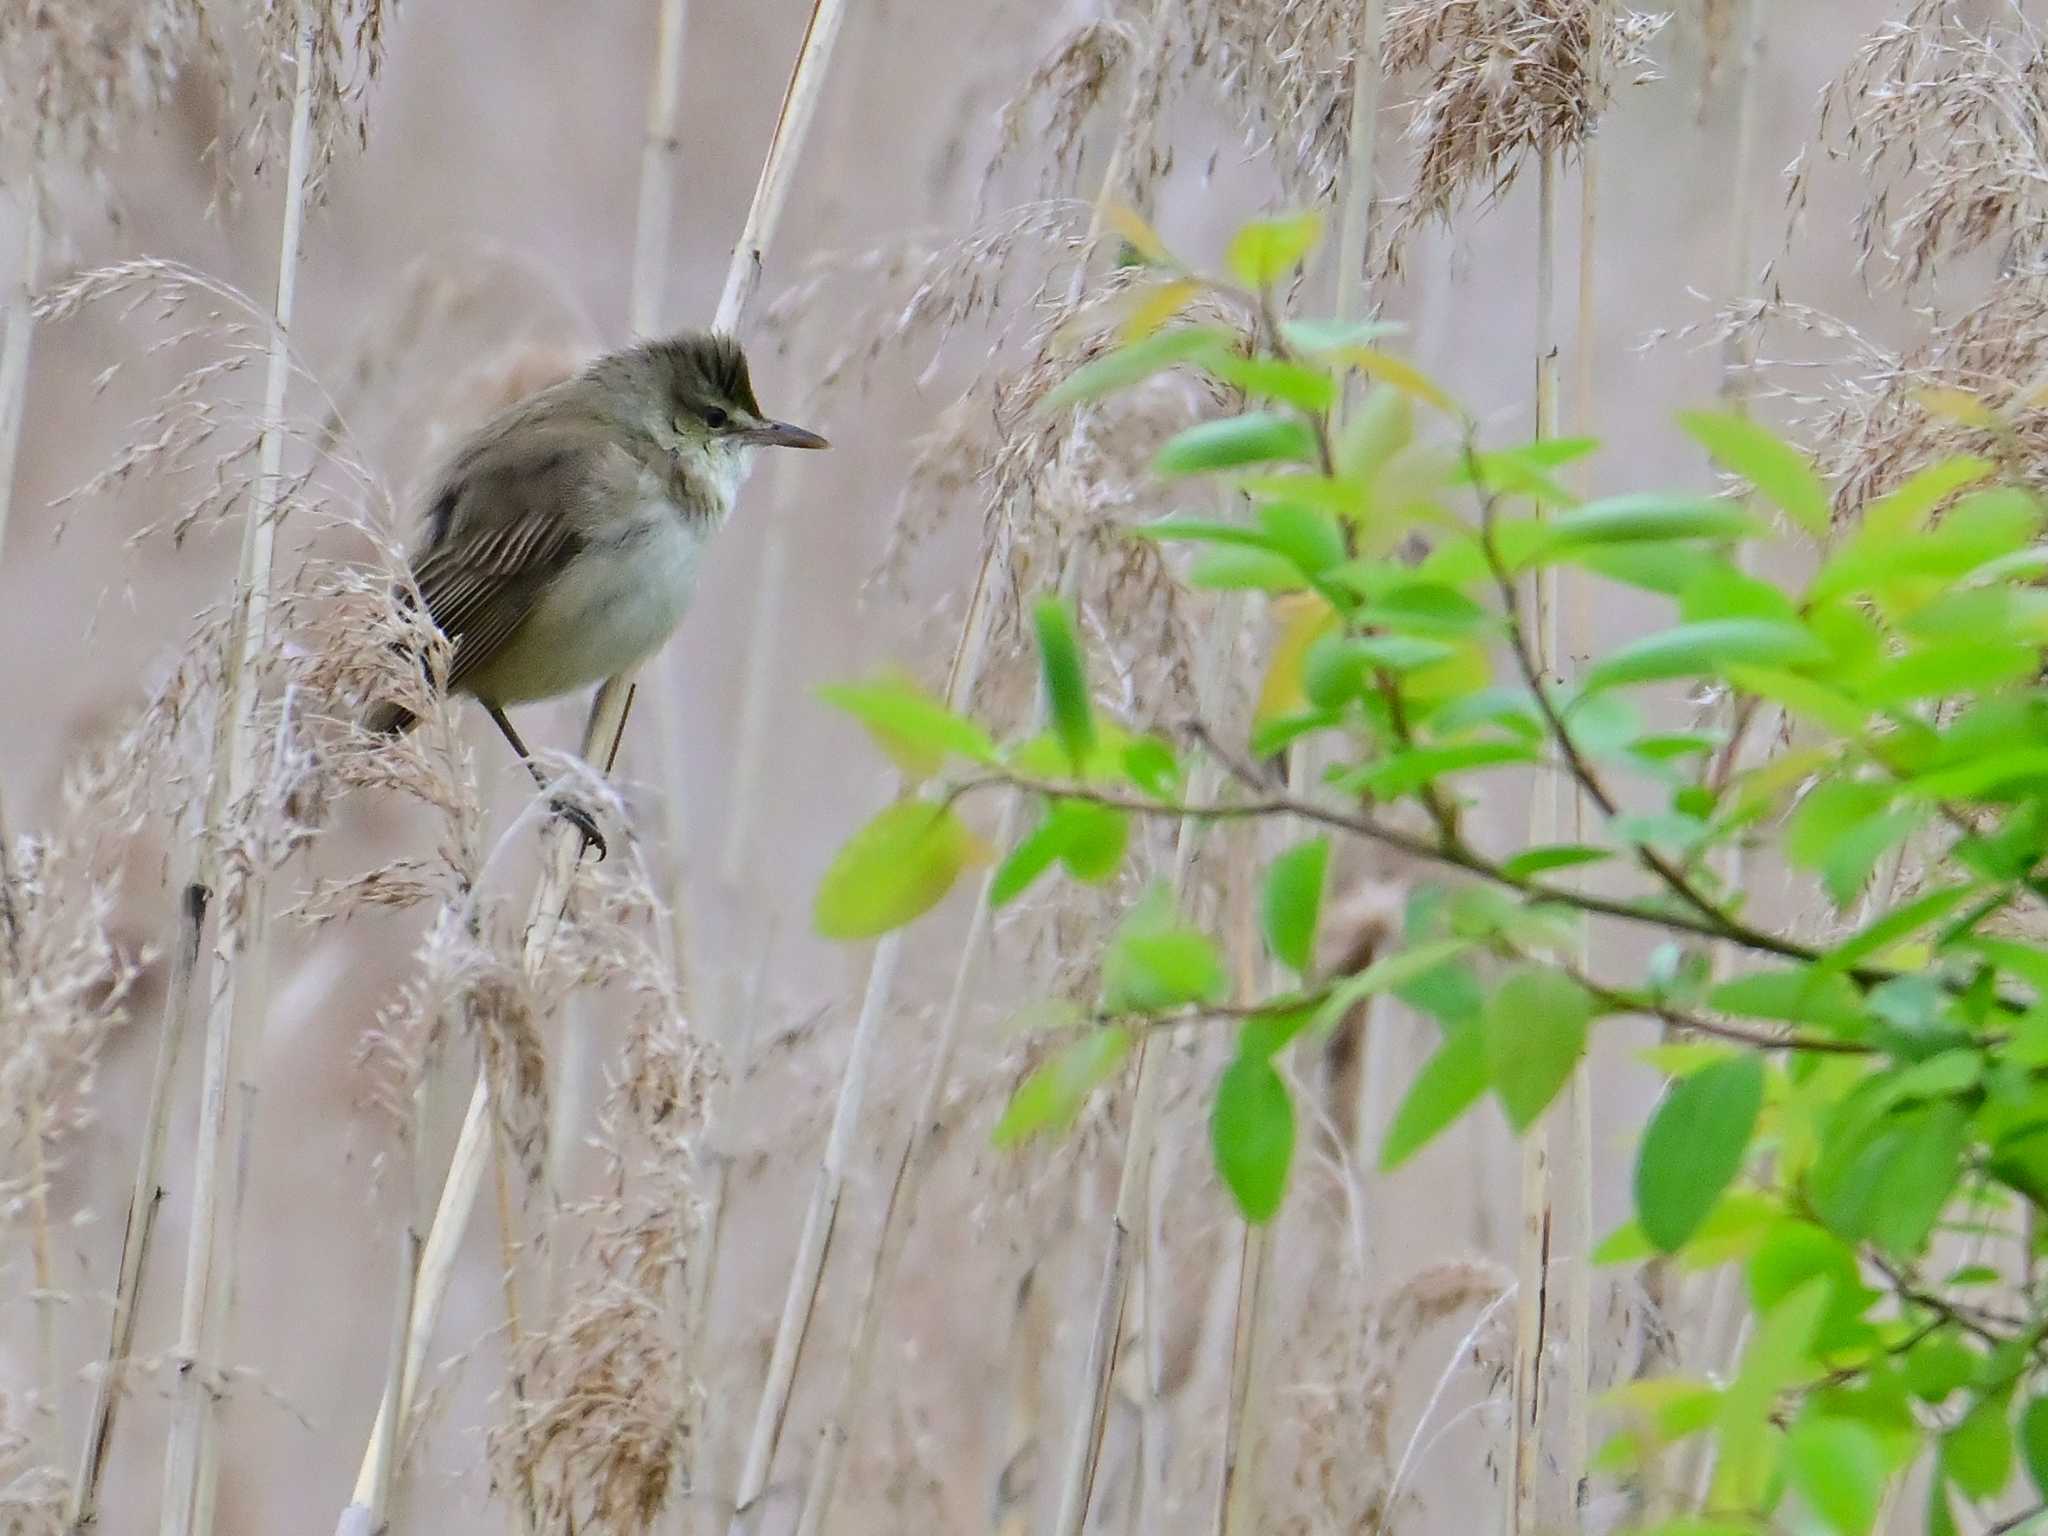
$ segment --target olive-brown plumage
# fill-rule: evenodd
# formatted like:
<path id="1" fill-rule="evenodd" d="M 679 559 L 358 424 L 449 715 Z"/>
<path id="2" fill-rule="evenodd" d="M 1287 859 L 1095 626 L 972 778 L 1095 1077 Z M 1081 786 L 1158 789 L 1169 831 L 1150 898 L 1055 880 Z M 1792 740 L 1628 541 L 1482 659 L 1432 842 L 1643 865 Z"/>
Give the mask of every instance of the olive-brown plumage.
<path id="1" fill-rule="evenodd" d="M 445 687 L 480 700 L 522 756 L 529 757 L 503 712 L 505 706 L 564 694 L 639 664 L 665 641 L 688 608 L 703 545 L 729 514 L 751 450 L 759 446 L 825 447 L 824 438 L 761 415 L 739 345 L 726 335 L 688 333 L 607 355 L 579 374 L 505 410 L 460 445 L 436 480 L 410 571 L 428 615 L 453 646 Z M 374 708 L 365 724 L 380 735 L 404 731 L 415 721 L 411 710 L 390 702 Z"/>

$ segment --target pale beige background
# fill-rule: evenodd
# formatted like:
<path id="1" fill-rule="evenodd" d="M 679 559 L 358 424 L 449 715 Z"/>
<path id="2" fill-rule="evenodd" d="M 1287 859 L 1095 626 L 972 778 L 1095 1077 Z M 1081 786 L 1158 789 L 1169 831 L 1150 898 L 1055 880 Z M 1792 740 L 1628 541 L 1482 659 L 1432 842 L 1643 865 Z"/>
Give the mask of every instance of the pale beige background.
<path id="1" fill-rule="evenodd" d="M 794 346 L 756 356 L 762 400 L 828 433 L 834 452 L 759 473 L 676 643 L 671 671 L 689 737 L 681 795 L 693 843 L 714 846 L 727 816 L 749 597 L 770 520 L 788 529 L 791 599 L 780 631 L 759 834 L 737 898 L 699 881 L 703 943 L 717 962 L 746 930 L 732 902 L 776 918 L 766 1028 L 795 1031 L 739 1089 L 733 1137 L 743 1151 L 716 1298 L 717 1350 L 705 1363 L 714 1433 L 701 1474 L 713 1500 L 729 1494 L 809 1176 L 853 1020 L 864 956 L 806 936 L 807 894 L 832 847 L 888 793 L 887 765 L 809 689 L 897 656 L 933 672 L 965 578 L 977 510 L 965 500 L 906 597 L 865 586 L 900 491 L 907 445 L 950 407 L 985 343 L 971 332 L 922 383 L 929 346 L 884 355 L 864 385 L 812 397 L 805 367 L 845 342 L 843 316 L 825 309 L 790 321 Z M 545 346 L 622 340 L 645 72 L 653 42 L 652 6 L 632 0 L 415 0 L 396 23 L 364 153 L 344 152 L 308 225 L 298 349 L 338 384 L 416 257 L 459 269 L 487 242 L 533 270 L 490 277 L 473 315 L 418 343 L 437 369 L 465 366 L 524 329 Z M 237 1533 L 327 1530 L 345 1500 L 380 1383 L 397 1191 L 368 1178 L 388 1131 L 362 1104 L 358 1040 L 416 936 L 405 920 L 366 919 L 287 946 L 263 1054 L 235 1358 L 255 1384 L 232 1404 L 220 1528 Z M 1107 1189 L 1116 1137 L 1004 1164 L 984 1148 L 1007 1043 L 994 1028 L 1018 1001 L 998 975 L 979 999 L 964 1098 L 885 1329 L 879 1390 L 857 1431 L 845 1529 L 976 1529 L 997 1467 L 1010 1297 L 1026 1262 L 1041 1257 L 1055 1319 L 1049 1437 L 1061 1436 Z M 134 358 L 150 328 L 104 308 L 38 335 L 17 514 L 0 572 L 0 770 L 18 830 L 48 812 L 65 759 L 124 712 L 232 570 L 232 533 L 123 548 L 167 492 L 146 480 L 72 512 L 60 544 L 47 502 L 113 454 L 174 365 Z M 908 229 L 968 230 L 999 104 L 1078 9 L 852 0 L 844 41 L 763 287 L 770 301 L 821 252 L 877 246 Z M 1613 483 L 1700 483 L 1702 469 L 1669 413 L 1712 394 L 1718 361 L 1710 349 L 1635 350 L 1649 328 L 1698 320 L 1725 285 L 1728 127 L 1718 105 L 1698 114 L 1696 41 L 1680 26 L 1656 45 L 1671 78 L 1624 94 L 1606 136 L 1598 391 Z M 677 324 L 708 317 L 804 16 L 800 3 L 700 4 L 689 17 L 674 260 L 661 312 Z M 181 259 L 268 297 L 277 189 L 263 182 L 215 222 L 197 155 L 217 126 L 195 89 L 134 134 L 109 172 L 119 218 L 66 195 L 55 272 L 147 253 Z M 1417 250 L 1388 310 L 1411 323 L 1420 360 L 1507 429 L 1527 425 L 1532 184 Z M 97 1126 L 66 1147 L 54 1199 L 63 1218 L 64 1361 L 80 1367 L 97 1351 L 161 992 L 159 967 L 109 1059 Z M 1369 1218 L 1391 1279 L 1438 1259 L 1511 1256 L 1515 1162 L 1492 1109 L 1379 1190 Z M 467 1352 L 412 1478 L 407 1530 L 504 1529 L 479 1472 L 500 1313 L 489 1216 L 475 1222 L 435 1355 Z M 840 1233 L 842 1256 L 864 1254 L 962 919 L 956 902 L 913 944 Z M 1756 202 L 1761 251 L 1782 229 L 1776 174 L 1807 134 L 1817 91 L 1884 5 L 1784 6 L 1763 66 Z M 1203 85 L 1176 114 L 1177 170 L 1157 196 L 1158 226 L 1183 250 L 1209 254 L 1270 184 Z M 1461 1530 L 1495 1506 L 1499 1404 L 1471 1413 L 1419 1467 L 1404 1529 Z M 154 1523 L 166 1384 L 142 1381 L 120 1427 L 104 1530 L 129 1533 Z M 1783 282 L 1797 297 L 1873 316 L 1847 271 L 1847 180 L 1823 180 Z M 1618 1043 L 1604 1047 L 1596 1112 L 1597 1224 L 1626 1214 L 1626 1141 L 1652 1090 Z M 821 1396 L 835 1385 L 852 1265 L 837 1266 L 775 1479 L 800 1488 Z M 1235 1230 L 1206 1169 L 1199 1102 L 1182 1099 L 1164 1153 L 1179 1216 L 1211 1249 Z M 148 1351 L 168 1348 L 187 1190 L 188 1080 L 141 1335 Z M 29 1367 L 25 1244 L 0 1248 L 0 1385 Z M 1392 1417 L 1397 1449 L 1471 1313 L 1417 1340 Z M 386 807 L 349 805 L 331 833 L 387 857 L 423 824 Z M 151 854 L 121 912 L 131 942 L 161 942 L 168 916 Z M 1176 1454 L 1208 1467 L 1220 1428 L 1208 1379 Z M 410 445 L 372 391 L 358 422 L 405 475 Z M 1505 1388 L 1469 1363 L 1440 1413 L 1447 1418 Z M 1273 1405 L 1277 1421 L 1299 1419 L 1328 1384 L 1303 1370 Z M 528 734 L 570 743 L 581 704 L 536 711 Z M 475 736 L 507 808 L 524 785 L 483 729 Z M 995 209 L 1037 188 L 1030 146 L 989 199 Z M 1286 1294 L 1315 1290 L 1313 1247 L 1303 1241 Z M 74 1442 L 88 1394 L 73 1380 L 64 1425 Z M 129 363 L 104 397 L 87 386 L 112 361 Z M 1278 1487 L 1319 1476 L 1306 1462 L 1272 1472 Z M 1362 1453 L 1340 1421 L 1325 1447 Z"/>

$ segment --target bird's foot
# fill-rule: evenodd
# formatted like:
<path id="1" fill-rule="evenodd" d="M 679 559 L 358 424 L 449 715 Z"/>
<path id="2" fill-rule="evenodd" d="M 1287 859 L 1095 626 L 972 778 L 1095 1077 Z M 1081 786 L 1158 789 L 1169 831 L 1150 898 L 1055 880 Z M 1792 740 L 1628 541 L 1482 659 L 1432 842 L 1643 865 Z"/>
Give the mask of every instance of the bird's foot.
<path id="1" fill-rule="evenodd" d="M 608 857 L 608 845 L 595 820 L 586 809 L 558 798 L 550 801 L 550 808 L 553 815 L 571 824 L 579 833 L 582 839 L 579 855 L 595 847 L 598 861 L 602 862 Z"/>

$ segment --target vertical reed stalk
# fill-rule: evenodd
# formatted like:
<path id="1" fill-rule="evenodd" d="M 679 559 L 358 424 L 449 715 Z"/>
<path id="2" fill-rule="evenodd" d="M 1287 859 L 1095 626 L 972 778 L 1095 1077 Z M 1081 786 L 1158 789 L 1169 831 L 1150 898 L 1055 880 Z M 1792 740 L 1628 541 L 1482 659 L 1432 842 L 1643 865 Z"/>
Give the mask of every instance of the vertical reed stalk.
<path id="1" fill-rule="evenodd" d="M 651 336 L 658 330 L 672 243 L 672 194 L 680 146 L 677 135 L 688 0 L 658 0 L 653 68 L 648 87 L 628 303 L 628 329 L 635 339 Z M 682 736 L 672 649 L 656 660 L 654 756 L 661 843 L 667 861 L 660 891 L 669 924 L 669 954 L 682 987 L 686 1011 L 692 1006 L 684 882 L 686 859 L 680 804 Z M 580 1141 L 576 1129 L 583 1116 L 591 1041 L 589 1020 L 575 998 L 565 1006 L 559 1060 L 555 1067 L 547 1150 L 549 1191 L 559 1204 L 573 1171 L 571 1163 Z M 545 1262 L 542 1317 L 551 1313 L 566 1258 L 566 1243 L 551 1243 Z"/>
<path id="2" fill-rule="evenodd" d="M 1732 302 L 1753 292 L 1752 254 L 1755 207 L 1751 192 L 1757 153 L 1760 63 L 1766 35 L 1765 6 L 1758 0 L 1736 0 L 1738 40 L 1729 65 L 1736 112 L 1725 283 L 1728 300 Z M 1734 1278 L 1718 1272 L 1689 1284 L 1683 1315 L 1702 1317 L 1695 1357 L 1703 1370 L 1715 1370 L 1736 1356 L 1747 1315 Z M 1752 336 L 1746 328 L 1730 340 L 1722 353 L 1719 395 L 1724 409 L 1741 412 L 1748 410 L 1748 369 L 1754 360 Z M 1712 1469 L 1709 1447 L 1703 1443 L 1688 1447 L 1680 1462 L 1678 1488 L 1696 1493 L 1695 1503 L 1705 1501 Z M 1740 889 L 1744 878 L 1744 853 L 1738 844 L 1723 850 L 1717 870 L 1730 889 Z M 1735 957 L 1724 944 L 1713 952 L 1717 969 L 1725 969 Z M 1667 1274 L 1660 1272 L 1660 1294 L 1672 1288 Z"/>
<path id="3" fill-rule="evenodd" d="M 163 1194 L 159 1175 L 166 1139 L 172 1083 L 193 1012 L 204 925 L 211 892 L 211 880 L 199 878 L 196 868 L 181 885 L 176 939 L 173 945 L 163 1020 L 138 1151 L 138 1167 L 125 1221 L 107 1348 L 95 1383 L 93 1401 L 71 1497 L 69 1520 L 73 1532 L 86 1532 L 96 1523 L 98 1488 L 111 1445 L 117 1407 L 123 1395 L 122 1376 L 132 1350 L 137 1314 L 136 1302 Z"/>
<path id="4" fill-rule="evenodd" d="M 629 300 L 629 327 L 635 338 L 653 335 L 659 328 L 672 242 L 672 192 L 678 168 L 678 126 L 688 0 L 660 0 L 655 63 L 649 90 L 635 229 L 635 251 Z M 656 779 L 663 791 L 658 800 L 664 849 L 668 862 L 661 893 L 668 911 L 672 960 L 683 983 L 686 1008 L 695 1006 L 689 985 L 693 975 L 684 897 L 686 856 L 679 800 L 683 735 L 672 650 L 661 657 L 659 685 L 654 690 Z"/>
<path id="5" fill-rule="evenodd" d="M 1550 1336 L 1549 1274 L 1555 1217 L 1548 1141 L 1552 1123 L 1548 1117 L 1525 1131 L 1522 1147 L 1522 1190 L 1514 1367 L 1512 1482 L 1509 1529 L 1513 1536 L 1536 1536 L 1546 1517 L 1541 1475 L 1546 1442 L 1551 1441 L 1552 1408 L 1544 1388 L 1544 1359 Z M 1557 153 L 1540 150 L 1536 280 L 1535 416 L 1538 437 L 1553 436 L 1556 428 L 1557 350 L 1554 331 Z M 1539 674 L 1547 683 L 1557 668 L 1557 593 L 1554 567 L 1546 567 L 1535 577 L 1532 634 Z M 1559 809 L 1554 786 L 1539 779 L 1530 790 L 1528 841 L 1531 846 L 1555 842 Z"/>
<path id="6" fill-rule="evenodd" d="M 4 555 L 7 529 L 16 485 L 18 457 L 34 331 L 33 294 L 42 263 L 45 232 L 38 183 L 30 176 L 22 198 L 23 234 L 19 268 L 8 288 L 4 314 L 4 341 L 0 341 L 0 555 Z M 45 1137 L 40 1100 L 30 1099 L 28 1131 L 31 1160 L 31 1256 L 35 1283 L 38 1407 L 54 1438 L 58 1422 L 55 1290 L 51 1253 Z M 0 902 L 9 903 L 5 914 L 9 952 L 19 966 L 19 934 L 15 927 L 7 849 L 0 847 Z M 0 819 L 0 839 L 5 839 L 4 819 Z"/>
<path id="7" fill-rule="evenodd" d="M 787 88 L 743 231 L 735 247 L 714 327 L 735 330 L 758 282 L 762 258 L 773 236 L 811 117 L 822 89 L 844 8 L 844 0 L 814 0 L 802 47 Z M 489 1112 L 488 1079 L 481 1070 L 427 1241 L 407 1335 L 407 1388 L 400 1393 L 400 1418 L 410 1411 L 412 1392 L 452 1271 L 454 1256 L 482 1183 L 488 1139 L 484 1121 Z M 525 936 L 526 963 L 532 968 L 552 944 L 580 855 L 580 842 L 564 829 L 551 838 L 549 859 L 536 889 Z M 634 689 L 629 675 L 608 679 L 595 697 L 582 742 L 584 758 L 610 766 L 617 756 Z M 376 1457 L 382 1431 L 373 1429 L 356 1484 L 355 1500 L 366 1504 L 380 1474 Z"/>
<path id="8" fill-rule="evenodd" d="M 763 1491 L 783 1424 L 832 1238 L 881 1019 L 885 1015 L 901 950 L 900 934 L 891 933 L 878 942 L 827 1142 L 806 1211 L 768 1369 L 736 1493 L 735 1528 L 743 1532 L 747 1515 Z"/>
<path id="9" fill-rule="evenodd" d="M 237 1244 L 216 1242 L 222 1209 L 235 1210 L 241 1181 L 229 1152 L 234 1105 L 228 1088 L 238 1069 L 246 1070 L 250 1035 L 262 1022 L 267 990 L 267 901 L 264 872 L 250 870 L 238 905 L 221 934 L 221 968 L 209 1009 L 190 1233 L 176 1357 L 180 1368 L 180 1395 L 166 1456 L 161 1528 L 166 1536 L 189 1536 L 209 1498 L 214 1462 L 208 1443 L 217 1431 L 223 1327 L 216 1327 L 215 1289 L 234 1289 Z M 218 856 L 229 820 L 246 802 L 257 781 L 259 670 L 268 647 L 271 567 L 285 489 L 282 471 L 290 332 L 312 145 L 311 117 L 317 14 L 308 0 L 301 0 L 296 28 L 294 89 L 274 311 L 267 362 L 258 480 L 245 521 L 236 621 L 231 635 L 220 731 L 225 748 L 214 764 L 217 791 L 225 757 L 226 801 L 207 838 Z"/>
<path id="10" fill-rule="evenodd" d="M 898 1204 L 906 1172 L 922 1146 L 929 1117 L 922 1108 L 899 1164 L 856 1313 L 852 1350 L 834 1414 L 827 1419 L 800 1520 L 813 1530 L 823 1525 L 834 1490 L 851 1406 L 865 1386 L 876 1312 L 885 1288 L 878 1283 L 893 1244 L 899 1250 L 903 1235 L 893 1227 L 897 1210 L 914 1210 L 914 1203 Z M 759 1403 L 736 1495 L 735 1525 L 764 1489 L 823 1271 L 824 1247 L 812 1244 L 810 1214 L 793 1263 L 762 1399 Z M 965 707 L 978 683 L 994 609 L 990 582 L 997 546 L 987 543 L 943 694 L 948 709 Z M 983 880 L 941 1030 L 942 1042 L 920 1100 L 935 1111 L 943 1096 L 962 1022 L 971 969 L 990 927 L 989 881 Z M 725 883 L 736 882 L 755 806 L 751 755 L 758 752 L 763 716 L 751 713 L 741 732 L 739 790 L 721 868 Z M 1107 202 L 1122 178 L 1122 136 L 1107 165 L 1067 298 L 1071 309 L 1085 286 L 1088 259 L 1101 239 Z M 886 1010 L 900 948 L 900 932 L 877 941 L 863 995 L 861 1022 Z M 870 1065 L 864 1057 L 876 1036 L 858 1028 L 834 1116 L 832 1139 L 836 1140 L 852 1094 L 855 1117 Z M 749 711 L 757 710 L 767 690 L 766 663 L 775 628 L 758 613 L 748 661 Z M 779 601 L 783 564 L 780 546 L 772 541 L 764 556 L 763 603 Z M 810 1209 L 814 1213 L 826 1185 L 835 1183 L 829 1146 Z M 1000 837 L 1005 844 L 1014 831 L 1014 818 L 1006 806 Z M 1067 567 L 1067 580 L 1078 579 L 1077 559 Z M 837 1211 L 837 1189 L 832 1190 L 831 1209 Z"/>
<path id="11" fill-rule="evenodd" d="M 32 178 L 22 199 L 24 226 L 19 268 L 7 291 L 4 315 L 4 341 L 0 341 L 0 552 L 4 552 L 16 484 L 18 456 L 34 330 L 33 297 L 44 255 L 45 231 L 38 188 Z"/>
<path id="12" fill-rule="evenodd" d="M 1567 1085 L 1566 1111 L 1557 1126 L 1565 1143 L 1562 1172 L 1569 1202 L 1566 1229 L 1574 1246 L 1564 1275 L 1566 1331 L 1564 1482 L 1575 1524 L 1580 1524 L 1588 1493 L 1592 1249 L 1592 1126 L 1589 1053 L 1580 1059 Z M 1592 135 L 1581 144 L 1580 179 L 1581 194 L 1572 414 L 1576 430 L 1583 435 L 1593 431 L 1595 382 L 1594 359 L 1598 267 L 1598 138 Z M 1571 572 L 1568 576 L 1563 662 L 1575 676 L 1584 666 L 1592 645 L 1590 584 L 1582 572 Z M 1570 837 L 1585 840 L 1589 802 L 1577 787 L 1557 792 L 1570 795 Z M 1588 925 L 1580 924 L 1577 960 L 1583 970 L 1588 960 Z M 1591 468 L 1581 477 L 1580 494 L 1591 495 Z"/>
<path id="13" fill-rule="evenodd" d="M 812 1536 L 826 1528 L 850 1431 L 852 1411 L 866 1391 L 883 1296 L 888 1294 L 928 1165 L 925 1156 L 929 1140 L 940 1128 L 938 1119 L 965 1020 L 972 980 L 992 924 L 991 871 L 983 879 L 940 1022 L 938 1046 L 927 1072 L 907 1139 L 897 1161 L 857 1307 L 847 1365 L 835 1405 L 823 1429 L 799 1521 L 799 1536 Z M 985 657 L 989 594 L 986 581 L 978 584 L 958 641 L 944 696 L 948 708 L 960 708 L 973 696 Z M 995 846 L 1006 847 L 1015 839 L 1023 798 L 1013 795 L 1005 800 Z M 897 955 L 882 950 L 895 936 L 883 939 L 871 963 L 868 991 L 873 994 L 878 974 L 893 974 Z M 765 1394 L 755 1433 L 769 1409 Z"/>
<path id="14" fill-rule="evenodd" d="M 1371 242 L 1377 193 L 1376 160 L 1378 117 L 1383 84 L 1380 63 L 1383 45 L 1386 0 L 1365 0 L 1359 38 L 1353 62 L 1352 92 L 1347 126 L 1346 177 L 1339 233 L 1336 309 L 1340 322 L 1361 317 L 1367 288 L 1365 270 Z"/>

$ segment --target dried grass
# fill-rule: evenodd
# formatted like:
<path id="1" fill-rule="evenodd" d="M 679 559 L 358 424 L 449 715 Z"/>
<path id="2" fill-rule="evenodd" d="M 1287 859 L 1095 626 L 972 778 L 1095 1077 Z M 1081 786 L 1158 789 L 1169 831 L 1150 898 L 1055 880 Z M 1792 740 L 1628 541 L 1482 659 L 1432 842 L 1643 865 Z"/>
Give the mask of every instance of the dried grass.
<path id="1" fill-rule="evenodd" d="M 1545 157 L 1570 158 L 1596 127 L 1619 85 L 1657 79 L 1646 48 L 1668 18 L 1588 0 L 1398 0 L 1388 9 L 1384 67 L 1390 77 L 1420 76 L 1407 134 L 1417 156 L 1412 186 L 1400 202 L 1382 261 L 1390 272 L 1399 272 L 1407 241 L 1427 221 L 1447 222 L 1477 190 L 1485 206 L 1501 199 L 1528 165 Z"/>

